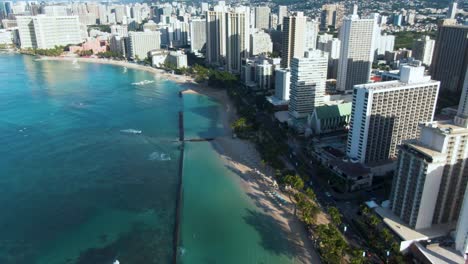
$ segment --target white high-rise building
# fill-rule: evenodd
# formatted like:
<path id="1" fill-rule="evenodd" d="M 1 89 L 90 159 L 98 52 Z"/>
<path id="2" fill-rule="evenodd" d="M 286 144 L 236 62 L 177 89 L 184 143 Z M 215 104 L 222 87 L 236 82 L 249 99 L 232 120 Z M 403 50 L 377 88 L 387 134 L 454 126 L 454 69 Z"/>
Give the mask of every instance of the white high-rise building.
<path id="1" fill-rule="evenodd" d="M 248 58 L 250 53 L 250 33 L 249 29 L 250 25 L 249 20 L 249 16 L 250 10 L 246 7 L 244 8 L 240 8 L 235 10 L 235 12 L 231 12 L 227 13 L 226 24 L 227 24 L 226 33 L 226 60 L 227 70 L 231 72 L 238 73 L 241 71 L 242 59 Z"/>
<path id="2" fill-rule="evenodd" d="M 79 20 L 77 16 L 50 16 L 41 15 L 37 16 L 18 16 L 17 19 L 19 34 L 22 48 L 50 49 L 56 46 L 65 46 L 71 44 L 78 44 L 82 42 Z"/>
<path id="3" fill-rule="evenodd" d="M 207 11 L 206 14 L 206 59 L 208 63 L 218 65 L 224 65 L 225 61 L 226 53 L 226 12 L 211 11 Z"/>
<path id="4" fill-rule="evenodd" d="M 291 73 L 289 69 L 279 69 L 275 70 L 275 97 L 280 100 L 283 101 L 289 101 L 290 95 L 291 74 Z"/>
<path id="5" fill-rule="evenodd" d="M 457 239 L 457 246 L 463 245 L 466 251 L 467 225 L 467 212 L 462 210 L 464 197 L 467 189 L 468 175 L 468 98 L 468 81 L 465 81 L 464 87 L 457 114 L 454 120 L 429 122 L 422 125 L 419 139 L 406 142 L 400 148 L 397 166 L 394 177 L 390 199 L 392 211 L 410 226 L 416 229 L 428 228 L 435 224 L 454 223 L 458 220 L 465 226 L 459 227 L 461 234 Z M 468 70 L 466 76 L 468 77 Z"/>
<path id="6" fill-rule="evenodd" d="M 117 25 L 112 25 L 110 26 L 111 34 L 114 35 L 125 37 L 128 36 L 128 30 L 127 26 Z"/>
<path id="7" fill-rule="evenodd" d="M 266 54 L 273 51 L 273 44 L 270 35 L 262 30 L 261 30 L 253 32 L 250 36 L 250 53 L 253 57 L 254 56 L 262 54 Z"/>
<path id="8" fill-rule="evenodd" d="M 313 20 L 308 20 L 306 26 L 306 30 L 305 45 L 305 49 L 307 50 L 312 49 L 316 49 L 317 45 L 317 40 L 319 29 L 319 24 L 317 21 Z"/>
<path id="9" fill-rule="evenodd" d="M 115 21 L 118 23 L 122 23 L 124 21 L 124 17 L 127 17 L 126 6 L 122 5 L 118 5 L 114 6 Z"/>
<path id="10" fill-rule="evenodd" d="M 290 92 L 289 113 L 290 117 L 294 120 L 305 118 L 312 113 L 315 107 L 323 105 L 327 75 L 328 61 L 328 54 L 319 50 L 307 50 L 302 58 L 293 58 L 291 64 L 291 83 Z"/>
<path id="11" fill-rule="evenodd" d="M 67 16 L 70 14 L 66 6 L 55 6 L 51 5 L 53 6 L 44 6 L 43 10 L 43 14 L 44 14 L 48 16 Z"/>
<path id="12" fill-rule="evenodd" d="M 255 28 L 260 29 L 268 29 L 269 27 L 270 12 L 271 12 L 270 8 L 266 6 L 260 6 L 254 8 L 255 18 Z"/>
<path id="13" fill-rule="evenodd" d="M 413 44 L 412 52 L 412 56 L 416 59 L 421 61 L 423 64 L 428 66 L 431 65 L 433 53 L 434 53 L 435 41 L 435 40 L 430 39 L 429 35 L 424 37 L 425 38 L 415 40 Z"/>
<path id="14" fill-rule="evenodd" d="M 424 76 L 424 67 L 403 66 L 400 71 L 400 80 L 358 85 L 354 86 L 351 122 L 347 144 L 347 156 L 361 163 L 370 164 L 395 158 L 397 153 L 396 147 L 405 140 L 417 138 L 419 134 L 419 122 L 431 122 L 433 119 L 440 82 L 431 80 L 429 76 Z"/>
<path id="15" fill-rule="evenodd" d="M 191 51 L 194 52 L 199 52 L 205 48 L 206 44 L 206 20 L 204 19 L 192 19 L 190 23 L 190 39 Z"/>
<path id="16" fill-rule="evenodd" d="M 148 52 L 152 50 L 159 49 L 161 48 L 160 33 L 159 31 L 149 31 L 145 32 L 129 32 L 127 43 L 127 53 L 128 58 L 138 60 L 143 60 L 148 57 Z"/>
<path id="17" fill-rule="evenodd" d="M 344 91 L 351 91 L 354 85 L 359 84 L 367 83 L 370 78 L 371 68 L 374 56 L 375 40 L 374 36 L 375 32 L 375 19 L 361 19 L 355 14 L 344 19 L 340 32 L 341 49 L 338 67 L 337 86 L 337 90 Z"/>
<path id="18" fill-rule="evenodd" d="M 281 68 L 289 68 L 292 58 L 299 57 L 303 57 L 305 50 L 306 25 L 307 19 L 302 12 L 298 12 L 294 15 L 288 16 L 283 19 L 282 39 L 282 47 Z"/>
<path id="19" fill-rule="evenodd" d="M 278 22 L 281 26 L 282 25 L 284 17 L 287 17 L 288 15 L 288 10 L 287 6 L 279 5 L 278 8 Z"/>
<path id="20" fill-rule="evenodd" d="M 385 55 L 385 52 L 390 52 L 394 51 L 395 36 L 393 35 L 389 35 L 385 34 L 378 37 L 377 55 Z"/>

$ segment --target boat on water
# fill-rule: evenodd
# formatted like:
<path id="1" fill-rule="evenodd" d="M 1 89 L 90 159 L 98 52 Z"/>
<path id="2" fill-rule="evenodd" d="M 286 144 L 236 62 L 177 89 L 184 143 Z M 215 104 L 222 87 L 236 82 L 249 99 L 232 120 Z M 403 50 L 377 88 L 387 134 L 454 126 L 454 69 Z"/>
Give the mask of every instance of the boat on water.
<path id="1" fill-rule="evenodd" d="M 141 134 L 142 132 L 141 130 L 129 129 L 123 129 L 125 130 L 120 130 L 120 132 L 130 134 Z"/>

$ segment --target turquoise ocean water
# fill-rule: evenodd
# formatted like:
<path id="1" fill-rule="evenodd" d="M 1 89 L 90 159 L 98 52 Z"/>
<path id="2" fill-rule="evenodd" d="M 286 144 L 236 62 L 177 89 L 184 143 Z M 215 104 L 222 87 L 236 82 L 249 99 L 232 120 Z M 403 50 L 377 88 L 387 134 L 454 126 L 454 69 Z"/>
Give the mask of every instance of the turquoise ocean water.
<path id="1" fill-rule="evenodd" d="M 178 112 L 184 110 L 186 138 L 219 136 L 224 132 L 218 116 L 219 104 L 204 96 L 185 94 L 182 102 L 177 93 L 184 88 L 175 83 L 158 78 L 149 73 L 107 65 L 46 61 L 35 61 L 33 57 L 0 53 L 0 264 L 19 263 L 59 264 L 66 263 L 112 263 L 116 258 L 122 263 L 170 263 L 173 255 L 172 248 L 180 153 L 178 140 Z M 184 185 L 181 214 L 180 263 L 291 263 L 295 260 L 284 238 L 269 231 L 275 228 L 274 223 L 256 207 L 240 187 L 239 178 L 222 164 L 217 152 L 210 142 L 194 142 L 185 144 L 183 177 Z M 129 129 L 142 130 L 141 134 L 129 133 Z M 155 82 L 137 85 L 144 80 Z"/>

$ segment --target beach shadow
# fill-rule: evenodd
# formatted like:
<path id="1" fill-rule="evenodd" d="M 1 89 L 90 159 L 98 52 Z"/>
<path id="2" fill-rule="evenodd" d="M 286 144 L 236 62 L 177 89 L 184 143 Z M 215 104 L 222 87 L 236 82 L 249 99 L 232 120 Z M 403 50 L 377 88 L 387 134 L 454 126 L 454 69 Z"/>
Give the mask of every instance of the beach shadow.
<path id="1" fill-rule="evenodd" d="M 304 254 L 303 246 L 298 244 L 289 237 L 297 235 L 296 234 L 288 230 L 279 222 L 269 215 L 253 210 L 247 209 L 247 214 L 243 217 L 245 222 L 254 228 L 260 236 L 261 241 L 260 242 L 261 246 L 266 250 L 277 255 L 284 255 L 291 258 Z"/>

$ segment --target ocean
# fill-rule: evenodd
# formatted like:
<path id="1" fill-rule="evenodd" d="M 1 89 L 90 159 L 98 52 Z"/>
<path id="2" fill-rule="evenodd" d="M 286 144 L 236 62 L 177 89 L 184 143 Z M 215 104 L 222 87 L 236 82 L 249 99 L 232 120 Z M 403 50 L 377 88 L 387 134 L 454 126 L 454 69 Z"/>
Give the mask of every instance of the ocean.
<path id="1" fill-rule="evenodd" d="M 187 94 L 180 98 L 181 85 L 150 73 L 116 66 L 58 61 L 35 61 L 34 57 L 0 53 L 0 264 L 36 263 L 40 264 L 87 263 L 111 264 L 117 259 L 122 263 L 172 263 L 179 175 L 180 151 L 178 113 L 184 110 L 185 138 L 193 138 L 222 136 L 224 130 L 218 114 L 221 106 L 215 101 L 203 95 Z M 286 238 L 274 234 L 275 222 L 260 211 L 243 191 L 238 176 L 224 165 L 217 152 L 210 142 L 185 142 L 182 176 L 183 186 L 178 253 L 180 263 L 294 263 L 295 257 L 288 248 Z"/>

